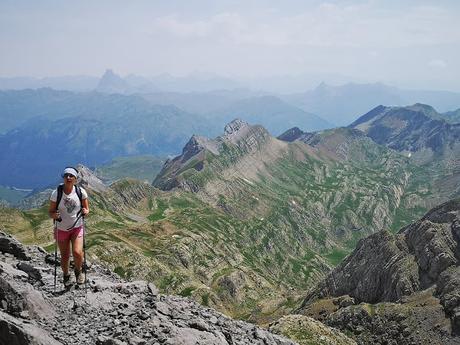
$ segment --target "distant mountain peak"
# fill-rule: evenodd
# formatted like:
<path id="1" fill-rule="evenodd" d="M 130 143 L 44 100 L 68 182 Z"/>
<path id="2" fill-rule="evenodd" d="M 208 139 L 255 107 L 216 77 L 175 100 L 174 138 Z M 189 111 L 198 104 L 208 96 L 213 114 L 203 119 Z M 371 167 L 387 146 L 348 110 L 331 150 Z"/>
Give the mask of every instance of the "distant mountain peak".
<path id="1" fill-rule="evenodd" d="M 104 72 L 103 78 L 106 77 L 117 76 L 113 71 L 112 69 L 106 69 L 105 74 Z"/>
<path id="2" fill-rule="evenodd" d="M 210 139 L 195 135 L 192 136 L 183 149 L 182 154 L 166 162 L 162 170 L 158 175 L 153 184 L 161 189 L 168 190 L 177 187 L 181 187 L 195 192 L 199 190 L 199 186 L 195 184 L 191 184 L 186 181 L 181 174 L 188 169 L 193 169 L 200 172 L 208 163 L 208 152 L 217 156 L 223 155 L 224 147 L 232 147 L 237 153 L 233 158 L 236 162 L 236 156 L 242 157 L 251 152 L 259 151 L 267 145 L 271 137 L 268 131 L 263 127 L 259 125 L 250 125 L 246 122 L 240 119 L 235 119 L 225 126 L 223 135 L 214 139 Z"/>
<path id="3" fill-rule="evenodd" d="M 122 78 L 118 75 L 114 73 L 112 69 L 107 69 L 104 74 L 101 78 L 96 89 L 97 91 L 107 93 L 122 93 L 120 94 L 126 93 L 129 89 L 129 84 Z"/>
<path id="4" fill-rule="evenodd" d="M 318 90 L 325 89 L 329 87 L 328 83 L 327 85 L 323 80 L 316 88 L 316 90 Z"/>

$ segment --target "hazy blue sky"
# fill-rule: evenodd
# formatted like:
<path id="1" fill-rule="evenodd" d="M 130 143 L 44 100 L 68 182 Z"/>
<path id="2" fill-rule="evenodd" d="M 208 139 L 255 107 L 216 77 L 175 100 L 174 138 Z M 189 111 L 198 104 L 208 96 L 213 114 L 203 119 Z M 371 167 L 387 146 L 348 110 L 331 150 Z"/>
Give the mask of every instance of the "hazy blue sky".
<path id="1" fill-rule="evenodd" d="M 0 77 L 21 76 L 100 75 L 109 67 L 123 76 L 131 73 L 149 76 L 165 72 L 175 75 L 184 75 L 196 72 L 212 73 L 237 78 L 249 78 L 275 75 L 336 74 L 348 77 L 352 80 L 369 82 L 382 81 L 395 85 L 418 88 L 439 88 L 460 91 L 460 1 L 328 1 L 272 0 L 174 1 L 42 1 L 0 0 Z"/>

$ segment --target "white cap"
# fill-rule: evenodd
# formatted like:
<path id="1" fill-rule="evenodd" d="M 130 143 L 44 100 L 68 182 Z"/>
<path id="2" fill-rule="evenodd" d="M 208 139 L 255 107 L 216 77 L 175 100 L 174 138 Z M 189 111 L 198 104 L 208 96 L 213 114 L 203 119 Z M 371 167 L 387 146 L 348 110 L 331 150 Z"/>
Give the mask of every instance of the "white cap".
<path id="1" fill-rule="evenodd" d="M 64 169 L 62 176 L 64 176 L 66 174 L 70 174 L 74 176 L 75 177 L 79 176 L 78 175 L 78 171 L 74 168 L 70 167 L 68 167 Z"/>

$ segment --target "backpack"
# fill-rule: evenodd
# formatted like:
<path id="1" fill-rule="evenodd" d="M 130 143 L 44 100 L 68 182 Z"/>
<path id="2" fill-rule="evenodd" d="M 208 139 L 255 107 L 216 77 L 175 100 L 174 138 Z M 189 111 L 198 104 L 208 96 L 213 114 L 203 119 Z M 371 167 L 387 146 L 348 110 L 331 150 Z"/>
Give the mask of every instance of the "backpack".
<path id="1" fill-rule="evenodd" d="M 59 204 L 62 198 L 64 185 L 62 184 L 60 184 L 57 188 L 57 194 L 56 207 L 56 211 L 58 210 Z M 77 185 L 75 185 L 75 190 L 78 197 L 80 201 L 80 209 L 82 206 L 82 194 L 81 187 Z"/>

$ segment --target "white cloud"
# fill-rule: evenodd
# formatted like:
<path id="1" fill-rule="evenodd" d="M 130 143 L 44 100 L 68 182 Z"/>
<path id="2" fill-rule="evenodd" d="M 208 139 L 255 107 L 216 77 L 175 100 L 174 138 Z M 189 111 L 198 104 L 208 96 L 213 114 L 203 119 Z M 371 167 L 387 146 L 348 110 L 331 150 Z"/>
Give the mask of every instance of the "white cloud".
<path id="1" fill-rule="evenodd" d="M 444 60 L 440 59 L 433 59 L 435 60 L 431 60 L 428 64 L 430 67 L 438 69 L 445 69 L 447 66 L 447 64 Z"/>
<path id="2" fill-rule="evenodd" d="M 414 80 L 421 76 L 449 79 L 458 84 L 460 65 L 460 33 L 457 22 L 460 12 L 460 4 L 446 1 L 437 2 L 430 6 L 422 5 L 430 1 L 387 2 L 383 0 L 311 1 L 300 0 L 281 2 L 273 0 L 240 0 L 189 2 L 182 0 L 163 2 L 144 0 L 129 5 L 106 0 L 90 5 L 81 3 L 70 11 L 68 5 L 57 6 L 47 1 L 42 4 L 5 7 L 0 0 L 0 45 L 3 49 L 0 58 L 0 75 L 19 75 L 23 74 L 54 75 L 78 73 L 100 74 L 106 66 L 111 66 L 119 73 L 155 74 L 164 72 L 183 75 L 197 70 L 225 75 L 262 76 L 285 74 L 339 74 L 370 81 L 383 80 Z"/>
<path id="3" fill-rule="evenodd" d="M 460 30 L 453 30 L 456 26 L 457 15 L 440 7 L 430 6 L 418 6 L 405 11 L 396 10 L 390 11 L 375 7 L 374 2 L 350 6 L 340 6 L 335 4 L 325 3 L 293 15 L 281 14 L 273 9 L 259 13 L 229 12 L 218 13 L 199 20 L 176 15 L 156 18 L 154 29 L 179 38 L 206 38 L 213 40 L 229 40 L 234 43 L 274 46 L 286 45 L 344 47 L 366 47 L 380 46 L 387 48 L 404 46 L 460 43 Z"/>

